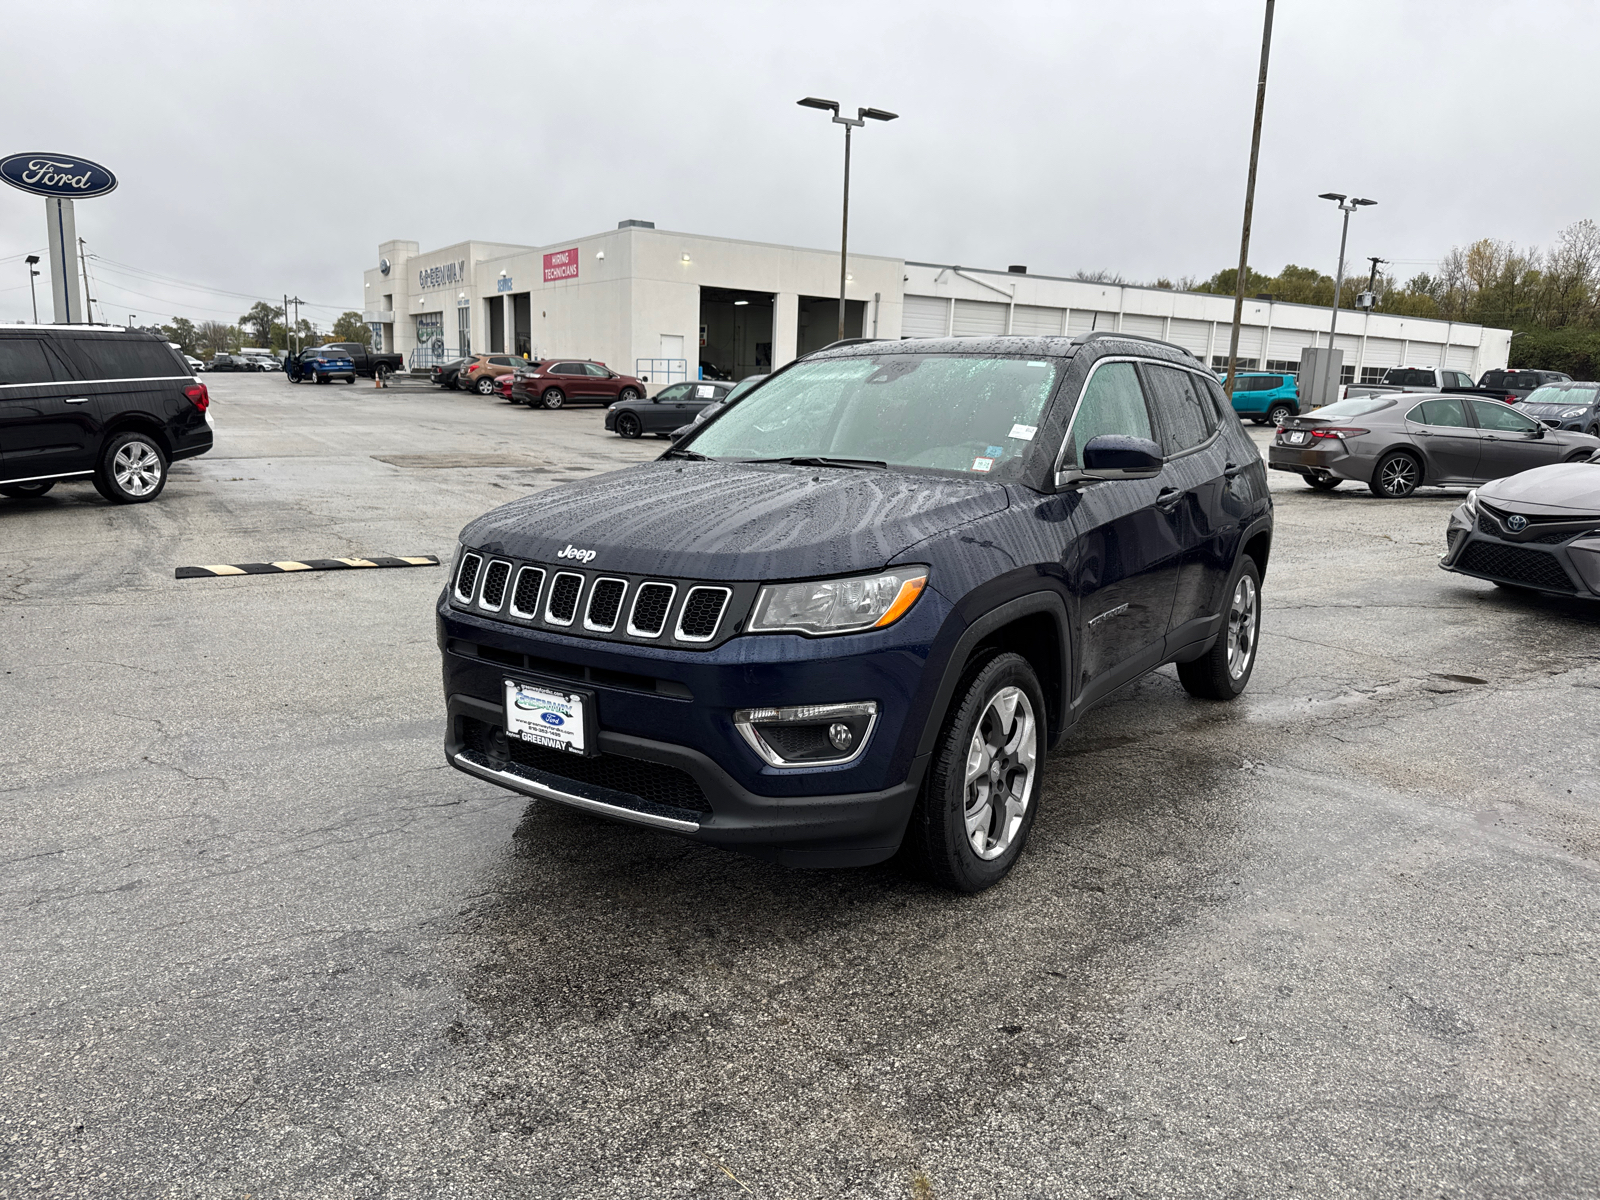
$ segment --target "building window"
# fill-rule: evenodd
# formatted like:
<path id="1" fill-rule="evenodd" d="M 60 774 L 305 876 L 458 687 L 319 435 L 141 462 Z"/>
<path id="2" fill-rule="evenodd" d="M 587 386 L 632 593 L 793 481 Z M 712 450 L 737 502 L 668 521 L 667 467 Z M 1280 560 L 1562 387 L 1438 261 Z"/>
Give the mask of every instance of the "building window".
<path id="1" fill-rule="evenodd" d="M 1259 369 L 1258 360 L 1240 357 L 1237 362 L 1237 371 L 1254 371 Z M 1228 367 L 1228 357 L 1224 355 L 1212 357 L 1213 368 L 1219 371 L 1226 371 Z"/>
<path id="2" fill-rule="evenodd" d="M 1354 364 L 1342 367 L 1340 381 L 1343 384 L 1349 384 L 1355 382 L 1355 369 Z"/>
<path id="3" fill-rule="evenodd" d="M 470 343 L 470 307 L 462 306 L 457 308 L 458 316 L 458 354 L 463 357 L 469 356 L 471 352 Z"/>
<path id="4" fill-rule="evenodd" d="M 1380 384 L 1387 369 L 1383 367 L 1362 366 L 1360 373 L 1360 384 Z"/>
<path id="5" fill-rule="evenodd" d="M 1285 374 L 1297 374 L 1300 369 L 1299 361 L 1283 360 L 1267 360 L 1265 370 Z"/>

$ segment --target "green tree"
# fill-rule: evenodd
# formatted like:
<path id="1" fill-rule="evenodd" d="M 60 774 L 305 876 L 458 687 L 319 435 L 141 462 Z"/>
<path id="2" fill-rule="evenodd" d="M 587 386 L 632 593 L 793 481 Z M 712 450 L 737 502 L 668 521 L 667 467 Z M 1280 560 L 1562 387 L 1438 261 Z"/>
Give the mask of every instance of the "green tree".
<path id="1" fill-rule="evenodd" d="M 338 342 L 357 342 L 365 346 L 370 346 L 372 337 L 371 328 L 363 321 L 360 313 L 353 311 L 346 311 L 334 322 L 331 340 Z"/>
<path id="2" fill-rule="evenodd" d="M 218 353 L 226 353 L 232 350 L 237 333 L 237 328 L 216 321 L 202 322 L 197 331 L 197 344 L 206 355 L 213 356 Z"/>
<path id="3" fill-rule="evenodd" d="M 263 301 L 257 301 L 248 312 L 239 318 L 239 326 L 248 331 L 254 346 L 261 347 L 269 347 L 271 340 L 271 329 L 274 321 L 281 320 L 284 314 L 282 307 L 275 307 Z"/>
<path id="4" fill-rule="evenodd" d="M 185 354 L 197 357 L 200 347 L 198 331 L 194 324 L 185 318 L 175 317 L 171 323 L 161 327 L 161 332 L 169 342 L 177 343 Z"/>

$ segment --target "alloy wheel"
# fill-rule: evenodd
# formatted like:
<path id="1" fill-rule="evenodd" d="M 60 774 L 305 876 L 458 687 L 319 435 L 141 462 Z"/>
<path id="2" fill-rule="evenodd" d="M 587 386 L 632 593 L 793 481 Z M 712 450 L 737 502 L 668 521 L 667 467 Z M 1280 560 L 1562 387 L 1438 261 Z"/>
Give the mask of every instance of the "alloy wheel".
<path id="1" fill-rule="evenodd" d="M 117 484 L 129 495 L 139 497 L 148 495 L 160 484 L 162 467 L 159 455 L 153 448 L 142 442 L 130 442 L 119 449 L 113 459 L 112 468 Z"/>
<path id="2" fill-rule="evenodd" d="M 1380 469 L 1380 485 L 1385 494 L 1398 497 L 1407 495 L 1417 487 L 1418 470 L 1414 461 L 1406 455 L 1395 455 L 1383 463 Z"/>
<path id="3" fill-rule="evenodd" d="M 1227 636 L 1227 660 L 1230 676 L 1236 680 L 1242 677 L 1249 667 L 1256 647 L 1259 610 L 1257 591 L 1254 579 L 1245 574 L 1237 582 L 1229 609 Z"/>
<path id="4" fill-rule="evenodd" d="M 1032 795 L 1036 771 L 1036 720 L 1032 705 L 1023 689 L 1013 686 L 1003 688 L 990 698 L 974 730 L 966 758 L 964 819 L 967 841 L 977 857 L 987 861 L 1000 857 L 1011 846 L 1023 824 Z"/>

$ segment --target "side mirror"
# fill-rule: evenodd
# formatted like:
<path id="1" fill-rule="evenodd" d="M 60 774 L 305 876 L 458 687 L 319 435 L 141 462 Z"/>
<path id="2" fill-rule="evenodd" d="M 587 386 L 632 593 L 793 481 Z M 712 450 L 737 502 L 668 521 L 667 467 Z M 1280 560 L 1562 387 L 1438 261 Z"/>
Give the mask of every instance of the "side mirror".
<path id="1" fill-rule="evenodd" d="M 1535 440 L 1543 439 L 1546 435 L 1547 429 L 1541 426 L 1541 428 L 1531 432 L 1530 437 Z"/>
<path id="2" fill-rule="evenodd" d="M 1153 478 L 1160 473 L 1165 460 L 1159 445 L 1151 440 L 1123 435 L 1103 434 L 1091 439 L 1083 448 L 1081 469 L 1059 472 L 1057 479 L 1058 486 L 1067 486 L 1074 483 Z"/>

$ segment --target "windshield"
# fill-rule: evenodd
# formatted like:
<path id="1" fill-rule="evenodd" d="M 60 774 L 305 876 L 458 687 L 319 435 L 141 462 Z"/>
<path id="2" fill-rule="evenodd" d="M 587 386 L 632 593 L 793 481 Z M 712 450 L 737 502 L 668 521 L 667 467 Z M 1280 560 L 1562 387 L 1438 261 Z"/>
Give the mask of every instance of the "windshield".
<path id="1" fill-rule="evenodd" d="M 684 445 L 710 458 L 761 459 L 799 457 L 859 460 L 1015 479 L 1057 378 L 1057 365 L 1049 360 L 941 355 L 887 354 L 878 356 L 802 362 L 765 381 Z"/>
<path id="2" fill-rule="evenodd" d="M 1586 388 L 1560 388 L 1547 386 L 1539 388 L 1528 395 L 1522 403 L 1531 405 L 1540 404 L 1558 405 L 1564 407 L 1587 407 L 1593 405 L 1600 387 Z"/>
<path id="3" fill-rule="evenodd" d="M 1368 395 L 1348 398 L 1315 410 L 1311 415 L 1317 418 L 1343 419 L 1362 416 L 1392 406 L 1397 401 L 1382 396 Z"/>

